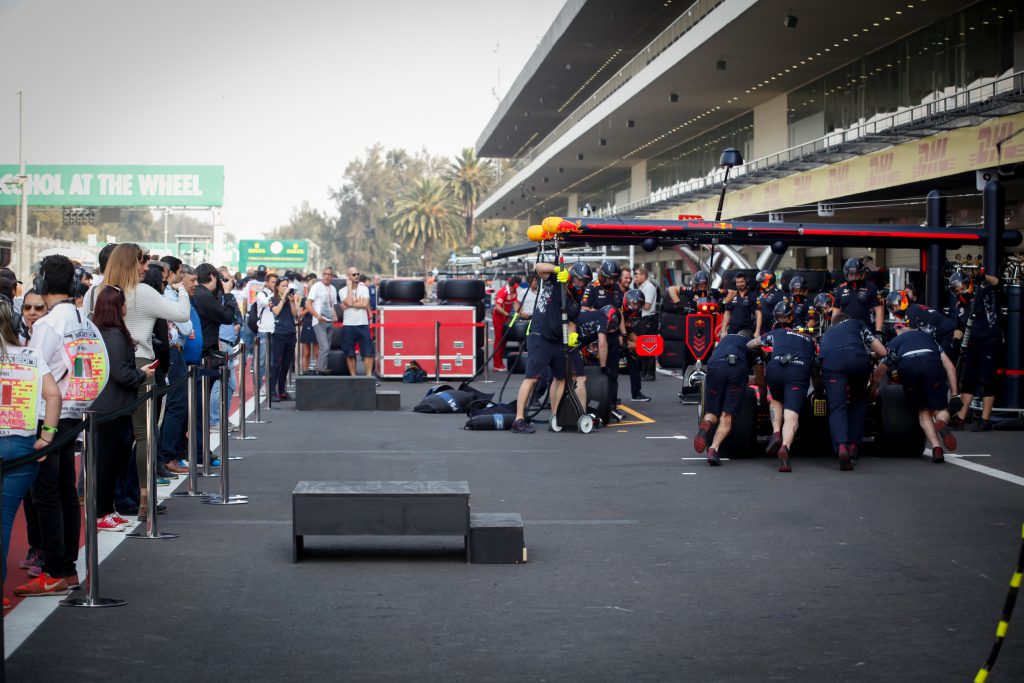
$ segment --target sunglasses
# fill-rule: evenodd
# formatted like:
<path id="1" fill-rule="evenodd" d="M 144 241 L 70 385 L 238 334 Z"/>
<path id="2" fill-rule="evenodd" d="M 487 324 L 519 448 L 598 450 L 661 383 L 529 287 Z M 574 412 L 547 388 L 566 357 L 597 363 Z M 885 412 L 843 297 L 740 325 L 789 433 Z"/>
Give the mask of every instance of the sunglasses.
<path id="1" fill-rule="evenodd" d="M 139 261 L 140 264 L 148 262 L 151 258 L 151 256 L 149 253 L 145 253 L 141 255 L 140 254 Z"/>
<path id="2" fill-rule="evenodd" d="M 46 304 L 25 304 L 21 307 L 23 311 L 35 310 L 36 311 L 42 311 L 46 309 Z"/>
<path id="3" fill-rule="evenodd" d="M 349 273 L 349 277 L 359 277 L 360 275 L 361 274 L 357 272 L 355 273 Z"/>

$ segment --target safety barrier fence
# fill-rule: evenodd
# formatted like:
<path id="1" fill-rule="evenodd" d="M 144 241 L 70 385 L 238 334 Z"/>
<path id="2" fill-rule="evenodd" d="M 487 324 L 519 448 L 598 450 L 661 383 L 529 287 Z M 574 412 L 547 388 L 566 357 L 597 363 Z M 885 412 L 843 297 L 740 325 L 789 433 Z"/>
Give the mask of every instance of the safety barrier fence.
<path id="1" fill-rule="evenodd" d="M 229 417 L 231 396 L 227 388 L 233 371 L 237 369 L 240 392 L 239 433 L 234 439 L 251 440 L 258 437 L 246 434 L 246 345 L 241 343 L 219 358 L 205 360 L 203 366 L 189 365 L 184 376 L 164 386 L 154 386 L 139 395 L 135 401 L 121 409 L 111 412 L 86 411 L 81 422 L 72 429 L 63 429 L 53 444 L 25 456 L 0 463 L 0 482 L 3 475 L 57 452 L 83 434 L 82 463 L 84 482 L 86 591 L 84 597 L 63 599 L 60 605 L 75 607 L 114 607 L 126 604 L 124 600 L 102 596 L 98 546 L 98 488 L 97 461 L 101 456 L 97 447 L 99 433 L 108 422 L 131 415 L 144 406 L 146 414 L 146 449 L 135 456 L 146 458 L 144 486 L 148 493 L 145 500 L 145 521 L 125 537 L 134 539 L 163 540 L 176 538 L 179 534 L 159 531 L 157 490 L 158 448 L 158 401 L 168 394 L 184 389 L 187 393 L 188 469 L 185 489 L 171 494 L 178 497 L 196 497 L 211 505 L 234 505 L 248 503 L 248 496 L 231 493 L 229 460 L 240 459 L 229 455 Z M 222 387 L 219 400 L 220 472 L 211 471 L 214 455 L 209 447 L 211 383 L 219 379 Z M 219 493 L 203 493 L 198 485 L 199 477 L 220 479 Z M 259 405 L 259 389 L 262 378 L 259 363 L 253 362 L 255 404 Z M 258 342 L 254 352 L 259 353 Z"/>

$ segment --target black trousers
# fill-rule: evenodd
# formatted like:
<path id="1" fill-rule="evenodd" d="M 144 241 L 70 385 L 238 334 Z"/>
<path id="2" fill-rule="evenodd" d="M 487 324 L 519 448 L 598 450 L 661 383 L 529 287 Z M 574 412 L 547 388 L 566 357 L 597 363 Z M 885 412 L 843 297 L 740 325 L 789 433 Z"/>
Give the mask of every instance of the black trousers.
<path id="1" fill-rule="evenodd" d="M 115 511 L 115 492 L 118 476 L 132 460 L 134 436 L 132 428 L 131 416 L 122 416 L 104 424 L 100 428 L 96 437 L 97 453 L 89 455 L 96 458 L 96 486 L 97 500 L 96 505 L 97 519 Z"/>
<path id="2" fill-rule="evenodd" d="M 269 391 L 273 394 L 286 394 L 287 376 L 294 360 L 294 352 L 296 341 L 296 335 L 281 335 L 276 334 L 272 335 Z"/>
<path id="3" fill-rule="evenodd" d="M 32 488 L 33 501 L 39 522 L 41 547 L 44 557 L 44 571 L 57 579 L 76 574 L 75 565 L 78 557 L 81 520 L 81 512 L 78 500 L 75 461 L 76 441 L 72 440 L 50 455 L 40 464 L 37 479 Z M 70 431 L 82 422 L 78 419 L 61 419 L 58 424 L 59 432 Z"/>
<path id="4" fill-rule="evenodd" d="M 607 352 L 607 367 L 609 406 L 609 411 L 614 410 L 618 402 L 618 387 L 619 365 L 621 350 L 619 342 L 619 338 L 617 334 L 611 334 L 607 336 L 608 347 Z M 610 415 L 600 416 L 603 421 L 607 422 Z"/>
<path id="5" fill-rule="evenodd" d="M 867 386 L 871 373 L 871 365 L 868 356 L 851 350 L 850 354 L 839 354 L 835 357 L 830 357 L 823 363 L 823 379 L 829 411 L 829 423 L 834 450 L 838 450 L 839 444 L 854 444 L 859 447 L 863 438 L 865 426 L 867 402 Z"/>

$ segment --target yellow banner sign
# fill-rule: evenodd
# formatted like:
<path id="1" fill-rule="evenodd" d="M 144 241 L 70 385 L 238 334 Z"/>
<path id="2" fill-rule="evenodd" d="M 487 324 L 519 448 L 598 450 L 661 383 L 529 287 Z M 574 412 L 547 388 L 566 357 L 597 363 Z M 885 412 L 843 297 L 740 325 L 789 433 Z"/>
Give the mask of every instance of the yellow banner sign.
<path id="1" fill-rule="evenodd" d="M 1000 158 L 995 144 L 1024 127 L 1024 113 L 996 119 L 981 125 L 957 129 L 893 146 L 879 151 L 727 193 L 723 213 L 727 219 L 783 209 L 950 175 L 1024 161 L 1024 134 L 1004 143 Z M 671 211 L 661 212 L 661 216 L 675 218 L 677 214 L 698 214 L 706 217 L 714 215 L 717 205 L 717 197 L 674 207 Z"/>

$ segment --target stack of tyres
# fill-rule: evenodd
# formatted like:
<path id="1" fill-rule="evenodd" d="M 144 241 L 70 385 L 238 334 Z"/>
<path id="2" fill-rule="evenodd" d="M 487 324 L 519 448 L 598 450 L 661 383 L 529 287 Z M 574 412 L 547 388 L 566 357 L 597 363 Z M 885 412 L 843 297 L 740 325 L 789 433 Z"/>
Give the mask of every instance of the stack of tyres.
<path id="1" fill-rule="evenodd" d="M 330 347 L 327 364 L 328 374 L 333 375 L 346 376 L 350 375 L 345 356 L 342 350 L 342 327 L 335 327 L 331 329 L 330 342 Z"/>
<path id="2" fill-rule="evenodd" d="M 688 364 L 688 354 L 685 342 L 685 321 L 686 315 L 683 313 L 663 312 L 661 319 L 660 332 L 664 342 L 664 349 L 659 359 L 660 367 L 668 369 L 684 369 Z"/>
<path id="3" fill-rule="evenodd" d="M 482 280 L 468 279 L 450 279 L 437 281 L 437 298 L 442 306 L 473 306 L 476 310 L 474 321 L 482 324 L 486 318 L 486 308 L 485 301 L 486 291 L 485 284 Z M 485 345 L 486 327 L 481 326 L 475 329 L 475 341 L 476 369 L 482 368 L 485 359 L 484 352 Z"/>
<path id="4" fill-rule="evenodd" d="M 378 292 L 378 305 L 399 305 L 403 306 L 422 305 L 425 294 L 425 285 L 423 281 L 418 279 L 392 279 L 382 280 Z"/>

